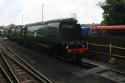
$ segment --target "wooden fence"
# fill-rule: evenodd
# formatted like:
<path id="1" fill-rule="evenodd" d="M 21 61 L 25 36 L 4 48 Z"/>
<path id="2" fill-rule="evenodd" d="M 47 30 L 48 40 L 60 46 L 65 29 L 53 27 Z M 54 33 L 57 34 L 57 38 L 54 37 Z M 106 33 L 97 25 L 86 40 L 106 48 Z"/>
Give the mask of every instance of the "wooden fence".
<path id="1" fill-rule="evenodd" d="M 94 48 L 99 47 L 104 48 L 108 48 L 107 52 L 103 52 L 96 50 L 94 50 L 90 48 L 92 51 L 96 53 L 108 55 L 109 59 L 109 60 L 113 57 L 115 57 L 125 60 L 125 54 L 124 54 L 125 52 L 125 49 L 124 47 L 112 46 L 114 45 L 110 44 L 105 45 L 92 43 L 86 42 L 87 44 L 88 49 L 90 45 L 96 47 Z M 112 49 L 121 50 L 123 50 L 124 52 L 124 53 L 122 53 L 123 55 L 115 54 L 114 54 Z"/>

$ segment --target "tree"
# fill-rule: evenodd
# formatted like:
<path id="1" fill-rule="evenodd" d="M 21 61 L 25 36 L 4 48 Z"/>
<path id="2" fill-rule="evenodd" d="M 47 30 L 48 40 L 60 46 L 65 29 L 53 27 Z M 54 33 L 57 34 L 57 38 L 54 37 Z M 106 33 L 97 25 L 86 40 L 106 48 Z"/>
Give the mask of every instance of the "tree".
<path id="1" fill-rule="evenodd" d="M 13 28 L 17 26 L 14 24 L 10 24 L 6 27 L 11 28 Z"/>
<path id="2" fill-rule="evenodd" d="M 105 2 L 100 4 L 101 8 L 104 10 L 103 15 L 104 20 L 103 20 L 101 24 L 108 25 L 125 25 L 125 0 L 106 0 Z"/>

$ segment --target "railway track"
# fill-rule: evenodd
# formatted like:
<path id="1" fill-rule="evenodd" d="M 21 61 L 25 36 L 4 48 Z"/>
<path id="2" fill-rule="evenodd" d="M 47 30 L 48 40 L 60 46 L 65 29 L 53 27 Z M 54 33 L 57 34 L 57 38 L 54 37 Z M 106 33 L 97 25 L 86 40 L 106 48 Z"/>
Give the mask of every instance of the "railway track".
<path id="1" fill-rule="evenodd" d="M 20 57 L 17 55 L 19 54 L 17 54 L 8 47 L 5 45 L 3 41 L 0 41 L 0 48 L 1 52 L 0 50 L 1 57 L 0 55 L 1 59 L 0 61 L 3 63 L 1 64 L 5 71 L 6 72 L 7 72 L 8 77 L 11 77 L 7 79 L 11 79 L 9 80 L 13 82 L 10 83 L 53 83 L 52 81 L 47 78 L 43 75 L 41 74 L 36 70 L 32 67 L 25 61 Z M 8 81 L 7 83 L 9 83 Z"/>
<path id="2" fill-rule="evenodd" d="M 3 56 L 1 49 L 0 51 L 0 63 L 1 67 L 5 72 L 8 77 L 11 81 L 11 83 L 17 83 L 17 81 L 14 74 L 13 73 L 8 63 L 4 57 L 4 54 Z"/>
<path id="3" fill-rule="evenodd" d="M 12 82 L 7 74 L 4 70 L 2 66 L 0 66 L 0 82 L 3 83 L 12 83 Z"/>
<path id="4" fill-rule="evenodd" d="M 84 75 L 82 76 L 86 75 L 85 76 L 90 74 L 94 74 L 96 76 L 102 77 L 107 79 L 110 80 L 115 81 L 113 82 L 124 83 L 125 81 L 125 74 L 121 72 L 107 68 L 103 67 L 100 67 L 100 65 L 95 64 L 92 62 L 87 62 L 89 61 L 85 62 L 87 61 L 82 61 L 82 62 L 78 64 L 78 62 L 76 65 L 85 69 L 87 73 L 88 74 L 82 74 L 83 72 L 78 73 L 79 75 L 77 76 Z M 42 83 L 53 83 L 44 76 L 37 71 L 33 68 L 25 61 L 17 54 L 12 50 L 3 43 L 5 42 L 1 42 L 0 44 L 0 48 L 4 48 L 1 50 L 3 50 L 3 54 L 9 63 L 10 62 L 12 64 L 16 63 L 15 62 L 15 61 L 13 62 L 12 60 L 16 60 L 18 63 L 17 62 L 15 66 L 19 64 L 23 66 L 24 69 L 25 67 L 29 69 L 28 73 L 30 71 L 31 71 L 40 78 L 43 78 L 41 79 L 46 81 L 44 82 L 39 82 Z M 30 77 L 29 76 L 31 75 L 29 75 L 28 74 L 28 78 L 32 78 Z M 33 79 L 35 78 L 36 80 L 36 77 L 32 76 L 33 78 Z M 8 61 L 8 58 L 12 58 L 10 59 Z M 19 69 L 23 69 L 21 68 L 23 67 L 19 68 Z M 34 82 L 32 83 L 36 83 L 38 82 Z M 16 70 L 15 68 L 14 70 Z"/>

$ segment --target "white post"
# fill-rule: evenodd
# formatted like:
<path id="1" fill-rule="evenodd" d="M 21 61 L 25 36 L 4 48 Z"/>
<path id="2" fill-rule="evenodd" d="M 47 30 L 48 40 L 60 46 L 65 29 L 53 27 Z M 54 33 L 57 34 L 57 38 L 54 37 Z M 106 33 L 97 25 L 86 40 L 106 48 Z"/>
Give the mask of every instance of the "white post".
<path id="1" fill-rule="evenodd" d="M 116 59 L 117 58 L 112 57 L 112 44 L 110 42 L 109 47 L 109 63 L 114 63 Z"/>
<path id="2" fill-rule="evenodd" d="M 112 54 L 112 44 L 110 42 L 109 47 L 109 58 L 111 58 Z"/>
<path id="3" fill-rule="evenodd" d="M 24 15 L 22 15 L 22 26 L 23 24 L 23 19 Z"/>
<path id="4" fill-rule="evenodd" d="M 45 4 L 42 4 L 42 23 L 43 21 L 43 8 Z"/>

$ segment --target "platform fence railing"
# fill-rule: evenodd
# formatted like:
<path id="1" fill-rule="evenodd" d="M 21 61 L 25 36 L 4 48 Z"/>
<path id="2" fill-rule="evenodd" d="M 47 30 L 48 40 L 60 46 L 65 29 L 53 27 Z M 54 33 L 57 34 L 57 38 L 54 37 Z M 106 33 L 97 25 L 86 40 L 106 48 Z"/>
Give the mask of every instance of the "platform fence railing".
<path id="1" fill-rule="evenodd" d="M 101 54 L 108 55 L 109 59 L 113 58 L 111 57 L 116 57 L 122 59 L 124 59 L 125 60 L 125 54 L 123 52 L 124 55 L 114 54 L 112 49 L 124 50 L 125 53 L 125 47 L 121 47 L 112 45 L 112 43 L 105 45 L 101 44 L 89 43 L 87 40 L 86 45 L 87 43 L 87 47 L 88 49 L 90 45 L 92 46 L 99 47 L 105 48 L 103 47 L 108 48 L 107 52 L 102 52 L 98 50 L 92 50 L 93 52 Z M 90 47 L 90 49 L 91 49 L 91 48 Z"/>

